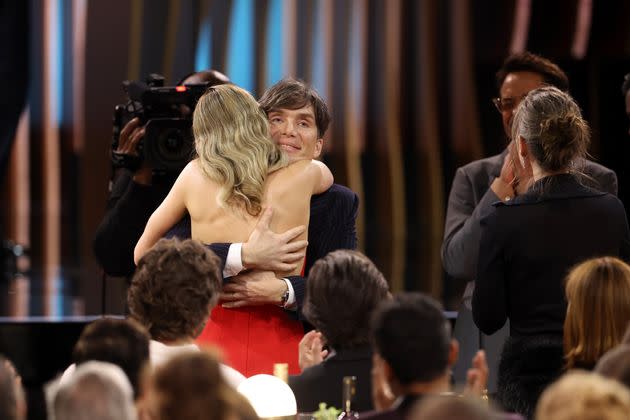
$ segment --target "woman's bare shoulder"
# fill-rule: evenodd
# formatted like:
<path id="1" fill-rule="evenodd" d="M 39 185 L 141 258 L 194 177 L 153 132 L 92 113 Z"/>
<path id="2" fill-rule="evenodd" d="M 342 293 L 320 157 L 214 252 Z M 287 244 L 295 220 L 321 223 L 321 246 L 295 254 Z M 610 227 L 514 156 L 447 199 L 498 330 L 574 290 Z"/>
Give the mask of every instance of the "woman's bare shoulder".
<path id="1" fill-rule="evenodd" d="M 198 158 L 194 158 L 196 159 L 191 160 L 181 172 L 182 176 L 185 176 L 192 179 L 209 179 L 205 173 Z"/>
<path id="2" fill-rule="evenodd" d="M 275 172 L 279 172 L 290 173 L 295 174 L 310 170 L 317 165 L 316 164 L 315 161 L 310 159 L 301 160 L 295 161 Z"/>

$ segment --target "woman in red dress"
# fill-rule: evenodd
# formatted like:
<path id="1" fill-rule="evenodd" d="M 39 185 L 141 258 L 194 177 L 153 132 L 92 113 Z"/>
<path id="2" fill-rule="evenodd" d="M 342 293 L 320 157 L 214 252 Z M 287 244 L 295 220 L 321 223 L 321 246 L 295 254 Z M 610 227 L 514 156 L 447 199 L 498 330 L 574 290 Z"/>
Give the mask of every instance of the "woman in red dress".
<path id="1" fill-rule="evenodd" d="M 289 164 L 286 156 L 270 137 L 267 119 L 255 100 L 248 92 L 234 85 L 220 85 L 211 88 L 200 98 L 193 116 L 193 128 L 197 157 L 184 168 L 165 200 L 151 216 L 135 250 L 136 261 L 187 212 L 190 216 L 192 238 L 205 243 L 245 242 L 261 217 L 263 208 L 272 207 L 275 214 L 270 224 L 270 229 L 279 233 L 299 225 L 308 225 L 311 195 L 320 193 L 329 188 L 333 181 L 331 172 L 320 161 L 300 160 Z M 227 363 L 247 376 L 258 373 L 271 372 L 274 362 L 289 362 L 291 372 L 297 371 L 297 345 L 302 335 L 302 328 L 298 321 L 290 318 L 283 309 L 273 304 L 241 309 L 215 308 L 201 340 L 208 338 L 223 351 Z M 279 277 L 301 274 L 301 265 L 291 272 L 275 273 Z M 297 240 L 307 239 L 305 231 Z"/>

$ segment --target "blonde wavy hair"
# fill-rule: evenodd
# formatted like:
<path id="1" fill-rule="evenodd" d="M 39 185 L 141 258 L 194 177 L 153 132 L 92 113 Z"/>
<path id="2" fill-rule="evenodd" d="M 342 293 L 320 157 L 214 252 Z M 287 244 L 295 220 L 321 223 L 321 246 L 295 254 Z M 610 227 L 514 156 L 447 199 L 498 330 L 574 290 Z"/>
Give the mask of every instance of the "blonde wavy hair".
<path id="1" fill-rule="evenodd" d="M 565 289 L 568 304 L 564 327 L 564 349 L 567 369 L 579 366 L 594 366 L 601 356 L 621 342 L 630 318 L 630 266 L 616 257 L 600 257 L 585 261 L 573 268 L 567 277 Z"/>
<path id="2" fill-rule="evenodd" d="M 193 131 L 195 139 L 195 146 L 201 168 L 206 175 L 222 187 L 218 197 L 220 204 L 232 207 L 244 207 L 248 214 L 256 217 L 261 211 L 264 185 L 267 174 L 288 165 L 288 159 L 270 138 L 267 118 L 253 97 L 245 90 L 234 85 L 227 84 L 211 87 L 200 99 L 193 114 Z"/>

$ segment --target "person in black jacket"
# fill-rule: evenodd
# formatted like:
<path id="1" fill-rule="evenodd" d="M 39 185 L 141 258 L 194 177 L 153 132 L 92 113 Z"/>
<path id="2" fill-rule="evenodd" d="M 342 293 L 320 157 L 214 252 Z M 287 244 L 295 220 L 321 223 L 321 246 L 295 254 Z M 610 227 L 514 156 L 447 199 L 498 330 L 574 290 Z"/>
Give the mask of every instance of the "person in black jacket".
<path id="1" fill-rule="evenodd" d="M 512 126 L 512 137 L 515 143 L 514 156 L 522 167 L 531 167 L 533 181 L 526 193 L 506 202 L 497 202 L 490 213 L 481 220 L 481 235 L 475 288 L 472 300 L 472 310 L 475 323 L 484 334 L 492 334 L 510 320 L 510 337 L 503 352 L 498 381 L 499 398 L 510 389 L 510 401 L 523 401 L 525 396 L 513 394 L 519 386 L 530 395 L 525 406 L 514 407 L 504 404 L 507 409 L 530 415 L 539 392 L 555 377 L 562 367 L 562 347 L 563 327 L 567 306 L 564 291 L 564 278 L 571 267 L 586 259 L 598 256 L 617 256 L 627 261 L 630 256 L 630 236 L 625 210 L 619 199 L 612 194 L 589 188 L 582 182 L 575 164 L 585 155 L 590 139 L 589 125 L 582 118 L 579 107 L 569 95 L 553 87 L 544 87 L 532 91 L 523 99 L 515 114 Z"/>
<path id="2" fill-rule="evenodd" d="M 374 404 L 379 411 L 361 413 L 359 418 L 373 420 L 401 420 L 408 419 L 415 404 L 427 396 L 449 393 L 451 383 L 450 368 L 458 357 L 458 343 L 451 338 L 450 324 L 444 316 L 441 305 L 431 297 L 420 293 L 401 293 L 386 301 L 374 313 L 371 324 L 371 335 L 374 353 L 373 360 L 372 381 Z M 467 384 L 464 395 L 480 397 L 486 387 L 488 371 L 484 354 L 480 350 L 473 360 L 473 364 L 467 375 Z M 389 389 L 389 397 L 385 395 L 384 389 Z"/>
<path id="3" fill-rule="evenodd" d="M 299 412 L 317 411 L 319 403 L 324 402 L 329 406 L 342 407 L 342 380 L 344 376 L 357 376 L 357 386 L 352 409 L 361 411 L 373 409 L 371 398 L 371 384 L 372 352 L 369 340 L 369 321 L 372 313 L 389 295 L 389 286 L 383 275 L 367 257 L 357 251 L 339 250 L 328 254 L 313 265 L 309 277 L 303 311 L 305 318 L 317 329 L 308 333 L 300 344 L 300 362 L 301 374 L 289 377 L 289 384 L 295 395 Z M 322 352 L 322 344 L 326 344 L 329 349 Z"/>

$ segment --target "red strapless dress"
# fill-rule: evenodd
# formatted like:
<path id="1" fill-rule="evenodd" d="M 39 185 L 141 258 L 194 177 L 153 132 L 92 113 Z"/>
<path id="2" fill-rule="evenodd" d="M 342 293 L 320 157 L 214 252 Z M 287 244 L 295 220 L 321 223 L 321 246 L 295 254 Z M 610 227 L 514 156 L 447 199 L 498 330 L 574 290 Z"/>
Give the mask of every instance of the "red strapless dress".
<path id="1" fill-rule="evenodd" d="M 260 373 L 273 374 L 273 363 L 288 363 L 290 375 L 300 373 L 298 362 L 298 345 L 304 333 L 302 323 L 290 317 L 282 308 L 272 305 L 253 306 L 235 309 L 227 309 L 218 305 L 213 310 L 205 328 L 197 340 L 198 345 L 211 344 L 221 349 L 225 363 L 239 371 L 247 377 Z"/>

